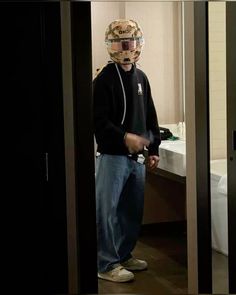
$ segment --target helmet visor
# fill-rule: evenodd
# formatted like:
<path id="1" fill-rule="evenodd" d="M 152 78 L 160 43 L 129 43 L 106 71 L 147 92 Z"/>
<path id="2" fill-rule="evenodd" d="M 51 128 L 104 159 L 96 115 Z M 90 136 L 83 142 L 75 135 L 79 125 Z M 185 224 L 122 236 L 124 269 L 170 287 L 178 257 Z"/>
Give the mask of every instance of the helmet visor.
<path id="1" fill-rule="evenodd" d="M 144 41 L 143 42 L 143 38 L 130 38 L 128 39 L 119 39 L 107 40 L 106 42 L 109 49 L 119 52 L 124 51 L 135 50 L 138 46 L 143 45 Z"/>

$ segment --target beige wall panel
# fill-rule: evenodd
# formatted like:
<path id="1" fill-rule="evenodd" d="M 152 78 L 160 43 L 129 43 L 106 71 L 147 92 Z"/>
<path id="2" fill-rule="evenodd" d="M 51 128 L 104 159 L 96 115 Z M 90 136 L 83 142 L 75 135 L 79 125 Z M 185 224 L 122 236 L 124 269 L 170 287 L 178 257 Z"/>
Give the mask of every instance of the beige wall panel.
<path id="1" fill-rule="evenodd" d="M 210 143 L 211 159 L 217 159 L 226 158 L 227 153 L 226 152 L 226 36 L 225 3 L 223 2 L 213 2 L 209 4 L 209 79 L 210 101 L 210 137 L 211 135 Z"/>
<path id="2" fill-rule="evenodd" d="M 91 2 L 91 9 L 92 31 L 92 52 L 93 72 L 93 76 L 95 76 L 96 69 L 100 68 L 107 63 L 110 58 L 109 57 L 104 41 L 105 35 L 105 31 L 110 22 L 121 17 L 122 13 L 122 7 L 124 7 L 124 4 L 117 2 Z"/>
<path id="3" fill-rule="evenodd" d="M 182 114 L 182 75 L 180 75 L 181 63 L 181 57 L 180 48 L 181 44 L 180 27 L 181 16 L 179 12 L 179 4 L 171 2 L 149 2 L 144 4 L 143 2 L 126 2 L 126 17 L 136 19 L 140 24 L 144 32 L 145 40 L 145 44 L 142 56 L 139 62 L 140 68 L 144 70 L 148 76 L 150 81 L 154 102 L 157 110 L 160 123 L 165 124 L 178 123 L 179 121 L 183 121 Z"/>

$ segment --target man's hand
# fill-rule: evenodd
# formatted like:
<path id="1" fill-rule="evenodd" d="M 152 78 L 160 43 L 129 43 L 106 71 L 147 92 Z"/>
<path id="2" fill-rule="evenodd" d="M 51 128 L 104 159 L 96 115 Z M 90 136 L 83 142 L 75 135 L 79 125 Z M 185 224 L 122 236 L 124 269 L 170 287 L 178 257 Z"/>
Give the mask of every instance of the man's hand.
<path id="1" fill-rule="evenodd" d="M 131 154 L 133 153 L 137 153 L 143 150 L 145 145 L 147 148 L 151 142 L 145 138 L 132 133 L 126 133 L 124 140 L 125 144 L 126 145 L 128 149 Z"/>
<path id="2" fill-rule="evenodd" d="M 150 155 L 152 156 L 148 156 L 147 166 L 152 170 L 153 170 L 158 167 L 158 164 L 160 160 L 159 156 L 155 155 Z"/>

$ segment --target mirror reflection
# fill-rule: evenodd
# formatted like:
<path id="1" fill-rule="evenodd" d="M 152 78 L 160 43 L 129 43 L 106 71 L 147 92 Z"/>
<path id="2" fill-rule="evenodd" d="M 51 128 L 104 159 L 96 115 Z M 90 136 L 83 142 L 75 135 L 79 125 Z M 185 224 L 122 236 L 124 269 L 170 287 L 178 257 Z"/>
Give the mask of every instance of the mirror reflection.
<path id="1" fill-rule="evenodd" d="M 159 150 L 160 161 L 157 168 L 153 169 L 146 164 L 146 173 L 142 166 L 142 174 L 145 173 L 144 194 L 142 188 L 135 185 L 136 190 L 126 196 L 123 191 L 128 190 L 128 182 L 123 186 L 120 195 L 125 199 L 137 197 L 140 193 L 144 195 L 144 208 L 140 211 L 141 228 L 125 234 L 129 229 L 130 222 L 125 218 L 123 230 L 114 215 L 111 222 L 115 222 L 108 230 L 111 236 L 118 231 L 124 239 L 135 235 L 137 241 L 131 255 L 140 259 L 134 261 L 117 261 L 117 265 L 105 267 L 101 262 L 102 258 L 98 262 L 100 268 L 99 277 L 99 287 L 100 293 L 117 293 L 117 287 L 120 293 L 157 293 L 161 290 L 175 293 L 177 288 L 182 293 L 187 293 L 186 212 L 185 130 L 184 113 L 183 48 L 183 40 L 182 3 L 178 2 L 92 2 L 92 31 L 93 77 L 100 77 L 101 70 L 104 75 L 108 68 L 113 66 L 107 65 L 109 60 L 119 64 L 119 57 L 117 62 L 116 55 L 110 55 L 111 51 L 120 48 L 127 48 L 131 50 L 134 40 L 125 40 L 118 44 L 109 39 L 105 44 L 105 33 L 109 24 L 118 19 L 131 19 L 136 21 L 142 29 L 145 41 L 140 59 L 135 62 L 138 73 L 144 72 L 148 78 L 154 106 L 157 114 L 162 140 Z M 103 173 L 112 173 L 118 163 L 113 160 L 113 164 L 101 169 L 101 153 L 104 161 L 104 153 L 100 151 L 101 143 L 96 157 L 96 185 L 98 190 L 102 183 L 97 180 L 101 175 L 103 181 L 109 177 Z M 107 240 L 105 231 L 99 229 L 107 215 L 98 221 L 98 240 L 104 244 Z M 107 281 L 117 281 L 120 276 L 128 280 L 133 280 L 133 284 L 114 286 Z M 109 198 L 104 202 L 99 202 L 97 193 L 97 208 L 104 213 L 110 202 Z M 117 77 L 124 83 L 122 68 L 118 64 Z M 151 136 L 148 136 L 149 142 L 142 142 L 144 148 L 150 149 Z M 101 133 L 98 119 L 97 122 L 97 144 Z M 100 257 L 107 258 L 107 251 L 102 251 L 100 246 Z M 94 95 L 97 96 L 98 90 L 98 84 L 96 79 Z M 136 272 L 138 264 L 144 272 Z M 130 209 L 127 216 L 131 217 L 134 211 Z M 118 254 L 122 256 L 123 251 L 118 247 Z M 117 237 L 111 242 L 117 246 Z M 127 88 L 125 84 L 123 88 L 126 95 Z M 133 202 L 133 209 L 137 206 L 137 202 Z M 136 149 L 126 143 L 129 149 Z M 113 183 L 117 181 L 117 177 L 113 177 Z M 135 269 L 133 263 L 130 267 L 131 262 L 136 262 Z M 155 139 L 155 129 L 152 130 Z M 106 182 L 106 187 L 112 185 Z M 143 90 L 142 84 L 139 90 Z M 130 253 L 126 257 L 131 258 Z M 106 50 L 108 45 L 110 50 Z M 129 71 L 133 70 L 132 66 Z"/>

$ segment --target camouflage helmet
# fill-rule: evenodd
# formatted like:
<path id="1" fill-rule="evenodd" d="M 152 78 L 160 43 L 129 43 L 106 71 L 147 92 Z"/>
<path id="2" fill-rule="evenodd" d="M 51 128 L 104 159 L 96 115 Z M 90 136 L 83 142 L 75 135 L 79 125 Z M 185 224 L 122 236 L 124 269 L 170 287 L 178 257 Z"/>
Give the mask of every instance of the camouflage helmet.
<path id="1" fill-rule="evenodd" d="M 144 44 L 143 32 L 137 22 L 132 20 L 119 19 L 112 22 L 108 27 L 105 33 L 105 42 L 107 46 L 108 53 L 113 61 L 120 64 L 129 64 L 137 62 L 140 57 L 141 51 Z"/>

